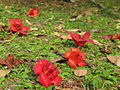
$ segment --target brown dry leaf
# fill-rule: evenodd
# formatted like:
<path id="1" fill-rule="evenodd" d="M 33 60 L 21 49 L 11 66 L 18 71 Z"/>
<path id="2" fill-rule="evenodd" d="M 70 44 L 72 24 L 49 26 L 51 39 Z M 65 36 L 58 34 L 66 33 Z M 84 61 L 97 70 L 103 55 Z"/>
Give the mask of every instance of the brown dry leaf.
<path id="1" fill-rule="evenodd" d="M 0 25 L 3 25 L 4 27 L 5 23 L 1 22 L 0 22 Z"/>
<path id="2" fill-rule="evenodd" d="M 103 44 L 97 41 L 98 40 L 93 40 L 96 45 L 102 46 Z"/>
<path id="3" fill-rule="evenodd" d="M 90 19 L 92 18 L 88 17 L 87 20 L 88 22 L 93 23 L 94 21 Z"/>
<path id="4" fill-rule="evenodd" d="M 38 28 L 32 28 L 29 30 L 34 31 L 38 30 Z"/>
<path id="5" fill-rule="evenodd" d="M 2 40 L 4 41 L 0 41 L 0 43 L 2 43 L 13 42 L 10 40 Z"/>
<path id="6" fill-rule="evenodd" d="M 113 20 L 115 21 L 120 23 L 120 20 Z"/>
<path id="7" fill-rule="evenodd" d="M 104 30 L 102 29 L 93 29 L 89 31 L 92 32 L 98 33 Z"/>
<path id="8" fill-rule="evenodd" d="M 41 34 L 33 34 L 37 37 L 47 37 L 49 35 Z"/>
<path id="9" fill-rule="evenodd" d="M 65 26 L 61 24 L 59 25 L 54 27 L 54 28 L 59 29 L 63 29 L 64 27 Z"/>
<path id="10" fill-rule="evenodd" d="M 70 32 L 74 32 L 81 31 L 80 29 L 67 29 L 66 31 Z"/>
<path id="11" fill-rule="evenodd" d="M 108 60 L 114 64 L 118 66 L 120 66 L 120 56 L 107 56 Z"/>
<path id="12" fill-rule="evenodd" d="M 6 58 L 5 62 L 1 57 L 0 60 L 0 64 L 7 65 L 8 69 L 9 68 L 13 67 L 21 63 L 23 63 L 23 61 L 19 59 L 15 58 L 14 57 L 12 54 L 8 54 L 6 57 Z"/>
<path id="13" fill-rule="evenodd" d="M 27 24 L 32 25 L 32 23 L 30 21 L 26 20 L 25 20 Z"/>
<path id="14" fill-rule="evenodd" d="M 62 39 L 72 39 L 70 35 L 69 34 L 65 35 L 61 35 L 57 32 L 54 32 L 54 35 Z"/>
<path id="15" fill-rule="evenodd" d="M 4 31 L 2 32 L 7 31 L 8 27 L 7 25 L 4 25 L 0 27 L 0 31 Z"/>
<path id="16" fill-rule="evenodd" d="M 61 35 L 60 38 L 63 39 L 72 39 L 70 35 L 69 34 L 67 35 Z"/>
<path id="17" fill-rule="evenodd" d="M 77 76 L 85 76 L 87 74 L 88 70 L 86 69 L 76 69 L 75 71 L 74 69 L 74 74 Z"/>
<path id="18" fill-rule="evenodd" d="M 100 51 L 104 53 L 111 53 L 113 51 L 109 49 L 108 46 L 105 46 L 101 48 Z"/>
<path id="19" fill-rule="evenodd" d="M 117 23 L 116 29 L 120 29 L 120 23 Z"/>
<path id="20" fill-rule="evenodd" d="M 69 21 L 73 22 L 77 20 L 74 18 L 70 19 Z"/>
<path id="21" fill-rule="evenodd" d="M 120 49 L 120 45 L 116 46 Z"/>
<path id="22" fill-rule="evenodd" d="M 60 34 L 58 32 L 54 32 L 54 34 L 55 36 L 60 37 Z"/>
<path id="23" fill-rule="evenodd" d="M 10 70 L 0 70 L 0 77 L 4 77 L 10 73 Z"/>

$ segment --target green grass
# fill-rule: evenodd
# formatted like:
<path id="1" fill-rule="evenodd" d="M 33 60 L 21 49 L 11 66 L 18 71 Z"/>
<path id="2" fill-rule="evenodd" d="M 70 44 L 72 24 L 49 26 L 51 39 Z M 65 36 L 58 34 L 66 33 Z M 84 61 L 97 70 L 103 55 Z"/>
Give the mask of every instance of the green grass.
<path id="1" fill-rule="evenodd" d="M 76 20 L 72 22 L 70 20 L 71 15 L 72 17 L 73 9 L 77 9 L 75 11 L 79 10 L 79 8 L 72 8 L 71 12 L 70 13 L 66 12 L 58 11 L 61 6 L 57 7 L 53 7 L 52 6 L 51 11 L 43 11 L 49 9 L 50 10 L 49 6 L 44 7 L 40 9 L 41 13 L 36 17 L 30 17 L 25 13 L 30 9 L 27 7 L 21 7 L 16 5 L 6 6 L 5 6 L 1 4 L 0 12 L 1 20 L 0 18 L 0 23 L 2 23 L 5 25 L 9 26 L 9 20 L 8 22 L 9 17 L 17 18 L 21 18 L 24 23 L 25 26 L 28 26 L 32 28 L 36 28 L 39 30 L 32 30 L 28 31 L 28 35 L 26 36 L 21 36 L 13 34 L 10 34 L 10 32 L 4 31 L 6 32 L 0 31 L 0 37 L 5 39 L 12 40 L 12 42 L 4 43 L 0 43 L 0 57 L 5 58 L 6 54 L 11 53 L 13 53 L 15 57 L 25 60 L 29 61 L 24 63 L 23 63 L 11 69 L 11 73 L 8 74 L 7 77 L 1 77 L 0 80 L 0 89 L 2 89 L 6 90 L 10 88 L 10 89 L 17 90 L 25 90 L 23 89 L 32 90 L 50 90 L 55 87 L 51 86 L 47 88 L 46 88 L 42 86 L 37 82 L 36 81 L 36 75 L 34 74 L 32 69 L 35 62 L 29 60 L 40 58 L 45 58 L 49 60 L 51 60 L 55 58 L 62 58 L 54 53 L 53 54 L 54 50 L 59 50 L 59 52 L 63 53 L 71 49 L 69 48 L 75 46 L 73 41 L 71 40 L 67 40 L 65 39 L 61 40 L 53 34 L 55 33 L 53 32 L 61 32 L 54 27 L 58 26 L 60 21 L 64 27 L 64 29 L 80 29 L 83 31 L 89 31 L 92 29 L 104 29 L 104 30 L 98 33 L 92 33 L 91 35 L 91 39 L 95 39 L 104 44 L 110 45 L 110 49 L 112 50 L 112 53 L 108 54 L 100 52 L 100 50 L 101 46 L 95 45 L 88 43 L 87 42 L 85 46 L 82 50 L 87 54 L 87 58 L 86 61 L 92 63 L 96 68 L 97 69 L 93 69 L 86 66 L 84 67 L 76 67 L 79 69 L 85 68 L 91 71 L 88 74 L 83 77 L 78 77 L 74 75 L 74 69 L 65 63 L 53 63 L 62 71 L 59 75 L 63 77 L 63 81 L 71 79 L 74 81 L 81 79 L 80 86 L 88 90 L 106 90 L 110 89 L 117 90 L 117 85 L 119 85 L 120 78 L 119 72 L 115 71 L 112 70 L 115 69 L 120 69 L 118 66 L 116 66 L 105 60 L 101 60 L 101 58 L 106 56 L 109 55 L 119 55 L 119 50 L 116 46 L 118 41 L 114 42 L 108 39 L 104 39 L 100 37 L 110 34 L 115 34 L 115 33 L 120 31 L 119 29 L 116 29 L 116 24 L 117 24 L 114 20 L 114 18 L 109 17 L 95 14 L 82 16 L 80 19 L 76 19 Z M 37 34 L 44 34 L 48 36 L 46 37 L 38 37 L 34 36 Z M 94 21 L 93 23 L 88 22 L 86 18 L 92 18 L 90 19 Z M 26 20 L 30 21 L 33 25 L 28 25 L 25 21 Z M 6 68 L 2 65 L 0 65 L 1 70 Z M 44 41 L 42 40 L 46 39 L 49 41 Z M 78 15 L 80 14 L 82 13 L 78 13 Z M 107 24 L 110 23 L 111 25 Z"/>

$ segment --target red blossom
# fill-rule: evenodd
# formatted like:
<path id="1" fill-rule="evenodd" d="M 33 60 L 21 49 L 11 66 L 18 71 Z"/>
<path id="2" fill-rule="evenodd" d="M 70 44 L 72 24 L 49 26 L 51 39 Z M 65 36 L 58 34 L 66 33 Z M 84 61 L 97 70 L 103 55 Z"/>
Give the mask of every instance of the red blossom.
<path id="1" fill-rule="evenodd" d="M 9 20 L 11 27 L 10 25 L 9 29 L 15 32 L 18 32 L 24 35 L 26 35 L 28 34 L 24 31 L 26 30 L 30 30 L 30 27 L 26 26 L 22 26 L 22 22 L 20 18 L 14 18 L 16 19 L 12 18 L 9 18 Z"/>
<path id="2" fill-rule="evenodd" d="M 34 16 L 38 16 L 38 15 L 40 12 L 38 8 L 32 8 L 34 9 L 31 8 L 27 13 L 28 15 L 33 17 Z"/>
<path id="3" fill-rule="evenodd" d="M 70 34 L 70 35 L 76 44 L 76 45 L 85 46 L 83 45 L 87 42 L 93 43 L 94 44 L 93 40 L 91 40 L 89 39 L 90 35 L 90 32 L 87 32 L 82 36 L 76 33 L 70 32 L 67 33 Z"/>
<path id="4" fill-rule="evenodd" d="M 109 35 L 103 36 L 103 38 L 108 39 L 114 39 L 112 40 L 116 39 L 119 39 L 120 41 L 120 34 L 113 34 Z"/>
<path id="5" fill-rule="evenodd" d="M 48 87 L 50 85 L 54 85 L 52 84 L 59 85 L 62 79 L 63 78 L 57 75 L 60 73 L 60 72 L 55 65 L 48 61 L 49 60 L 43 59 L 38 59 L 38 62 L 34 65 L 33 69 L 35 74 L 36 74 L 40 75 L 37 77 L 37 81 L 41 83 L 43 86 Z"/>
<path id="6" fill-rule="evenodd" d="M 80 49 L 73 47 L 70 48 L 72 49 L 68 51 L 64 54 L 64 58 L 68 59 L 68 62 L 67 62 L 70 66 L 74 68 L 78 66 L 83 66 L 88 65 L 83 61 L 87 58 L 86 57 L 85 53 L 80 50 Z"/>

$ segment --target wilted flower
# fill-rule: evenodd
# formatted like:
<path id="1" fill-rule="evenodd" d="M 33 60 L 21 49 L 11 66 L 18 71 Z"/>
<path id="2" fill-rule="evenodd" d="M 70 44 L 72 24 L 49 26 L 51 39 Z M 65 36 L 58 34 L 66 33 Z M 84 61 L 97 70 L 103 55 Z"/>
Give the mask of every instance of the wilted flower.
<path id="1" fill-rule="evenodd" d="M 63 78 L 57 75 L 60 73 L 60 72 L 55 65 L 48 61 L 49 60 L 43 59 L 38 59 L 38 62 L 34 65 L 33 69 L 35 74 L 36 74 L 40 75 L 37 77 L 37 81 L 41 83 L 43 86 L 48 87 L 50 85 L 54 85 L 52 84 L 59 85 L 62 79 Z"/>
<path id="2" fill-rule="evenodd" d="M 70 32 L 67 33 L 70 34 L 70 35 L 76 44 L 76 45 L 85 46 L 83 45 L 87 42 L 93 43 L 94 45 L 94 41 L 89 39 L 90 35 L 90 32 L 87 32 L 82 36 L 76 33 Z"/>
<path id="3" fill-rule="evenodd" d="M 108 39 L 114 39 L 112 40 L 116 39 L 119 39 L 120 41 L 120 34 L 113 34 L 109 35 L 103 36 L 103 38 Z"/>
<path id="4" fill-rule="evenodd" d="M 68 62 L 67 62 L 70 66 L 74 68 L 75 67 L 79 66 L 83 66 L 88 65 L 83 61 L 87 58 L 86 57 L 85 53 L 80 50 L 80 49 L 73 47 L 70 48 L 72 49 L 68 51 L 64 54 L 64 58 L 68 59 Z"/>
<path id="5" fill-rule="evenodd" d="M 9 29 L 15 32 L 18 32 L 24 35 L 26 35 L 28 34 L 24 31 L 26 30 L 30 30 L 30 27 L 26 26 L 22 26 L 22 22 L 20 18 L 15 18 L 17 19 L 11 18 L 9 18 L 9 20 L 11 27 L 10 25 Z"/>

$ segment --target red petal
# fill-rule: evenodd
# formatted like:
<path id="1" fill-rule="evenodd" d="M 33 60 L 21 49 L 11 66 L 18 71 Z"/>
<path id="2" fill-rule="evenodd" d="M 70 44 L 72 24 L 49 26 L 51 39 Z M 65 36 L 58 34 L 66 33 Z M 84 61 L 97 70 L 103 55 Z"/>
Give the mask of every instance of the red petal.
<path id="1" fill-rule="evenodd" d="M 16 31 L 15 32 L 19 30 L 13 25 L 12 25 L 8 28 L 11 29 L 12 31 Z"/>
<path id="2" fill-rule="evenodd" d="M 82 66 L 80 67 L 87 65 L 84 61 L 80 61 L 78 64 L 78 66 Z"/>
<path id="3" fill-rule="evenodd" d="M 67 51 L 66 53 L 65 51 L 64 57 L 67 59 L 70 57 L 73 52 L 74 51 Z"/>
<path id="4" fill-rule="evenodd" d="M 11 25 L 15 24 L 15 19 L 13 18 L 9 18 L 9 21 Z"/>
<path id="5" fill-rule="evenodd" d="M 93 44 L 95 44 L 93 40 L 86 40 L 89 42 Z"/>
<path id="6" fill-rule="evenodd" d="M 61 72 L 56 68 L 57 69 L 53 70 L 53 72 L 48 76 L 50 80 L 52 80 Z"/>
<path id="7" fill-rule="evenodd" d="M 38 59 L 37 61 L 42 64 L 44 65 L 47 64 L 48 60 L 46 59 Z"/>
<path id="8" fill-rule="evenodd" d="M 70 60 L 67 62 L 71 67 L 75 68 L 77 64 L 76 62 L 75 64 L 75 61 Z"/>
<path id="9" fill-rule="evenodd" d="M 24 31 L 20 31 L 21 34 L 26 35 L 28 34 Z"/>
<path id="10" fill-rule="evenodd" d="M 35 74 L 41 74 L 43 72 L 42 68 L 43 70 L 43 65 L 40 63 L 36 63 L 33 68 Z"/>
<path id="11" fill-rule="evenodd" d="M 59 85 L 62 79 L 62 77 L 58 76 L 53 80 L 52 79 L 52 83 L 56 85 Z"/>
<path id="12" fill-rule="evenodd" d="M 81 40 L 74 42 L 77 44 L 75 45 L 84 46 L 86 42 L 86 41 L 87 40 Z"/>
<path id="13" fill-rule="evenodd" d="M 90 32 L 87 32 L 81 37 L 85 40 L 87 40 L 90 36 Z"/>
<path id="14" fill-rule="evenodd" d="M 110 35 L 103 36 L 103 38 L 107 39 L 111 39 L 113 35 L 112 34 Z"/>
<path id="15" fill-rule="evenodd" d="M 45 74 L 42 74 L 37 77 L 37 81 L 39 81 L 43 86 L 47 87 L 52 84 L 51 83 L 51 82 Z"/>
<path id="16" fill-rule="evenodd" d="M 22 31 L 26 30 L 30 30 L 30 27 L 26 26 L 22 26 Z"/>
<path id="17" fill-rule="evenodd" d="M 22 25 L 22 22 L 20 18 L 14 18 L 16 19 L 12 18 L 9 18 L 9 21 L 11 25 L 18 24 L 18 25 Z"/>
<path id="18" fill-rule="evenodd" d="M 68 35 L 69 33 L 71 37 L 75 40 L 82 38 L 81 37 L 78 33 L 68 32 Z"/>

